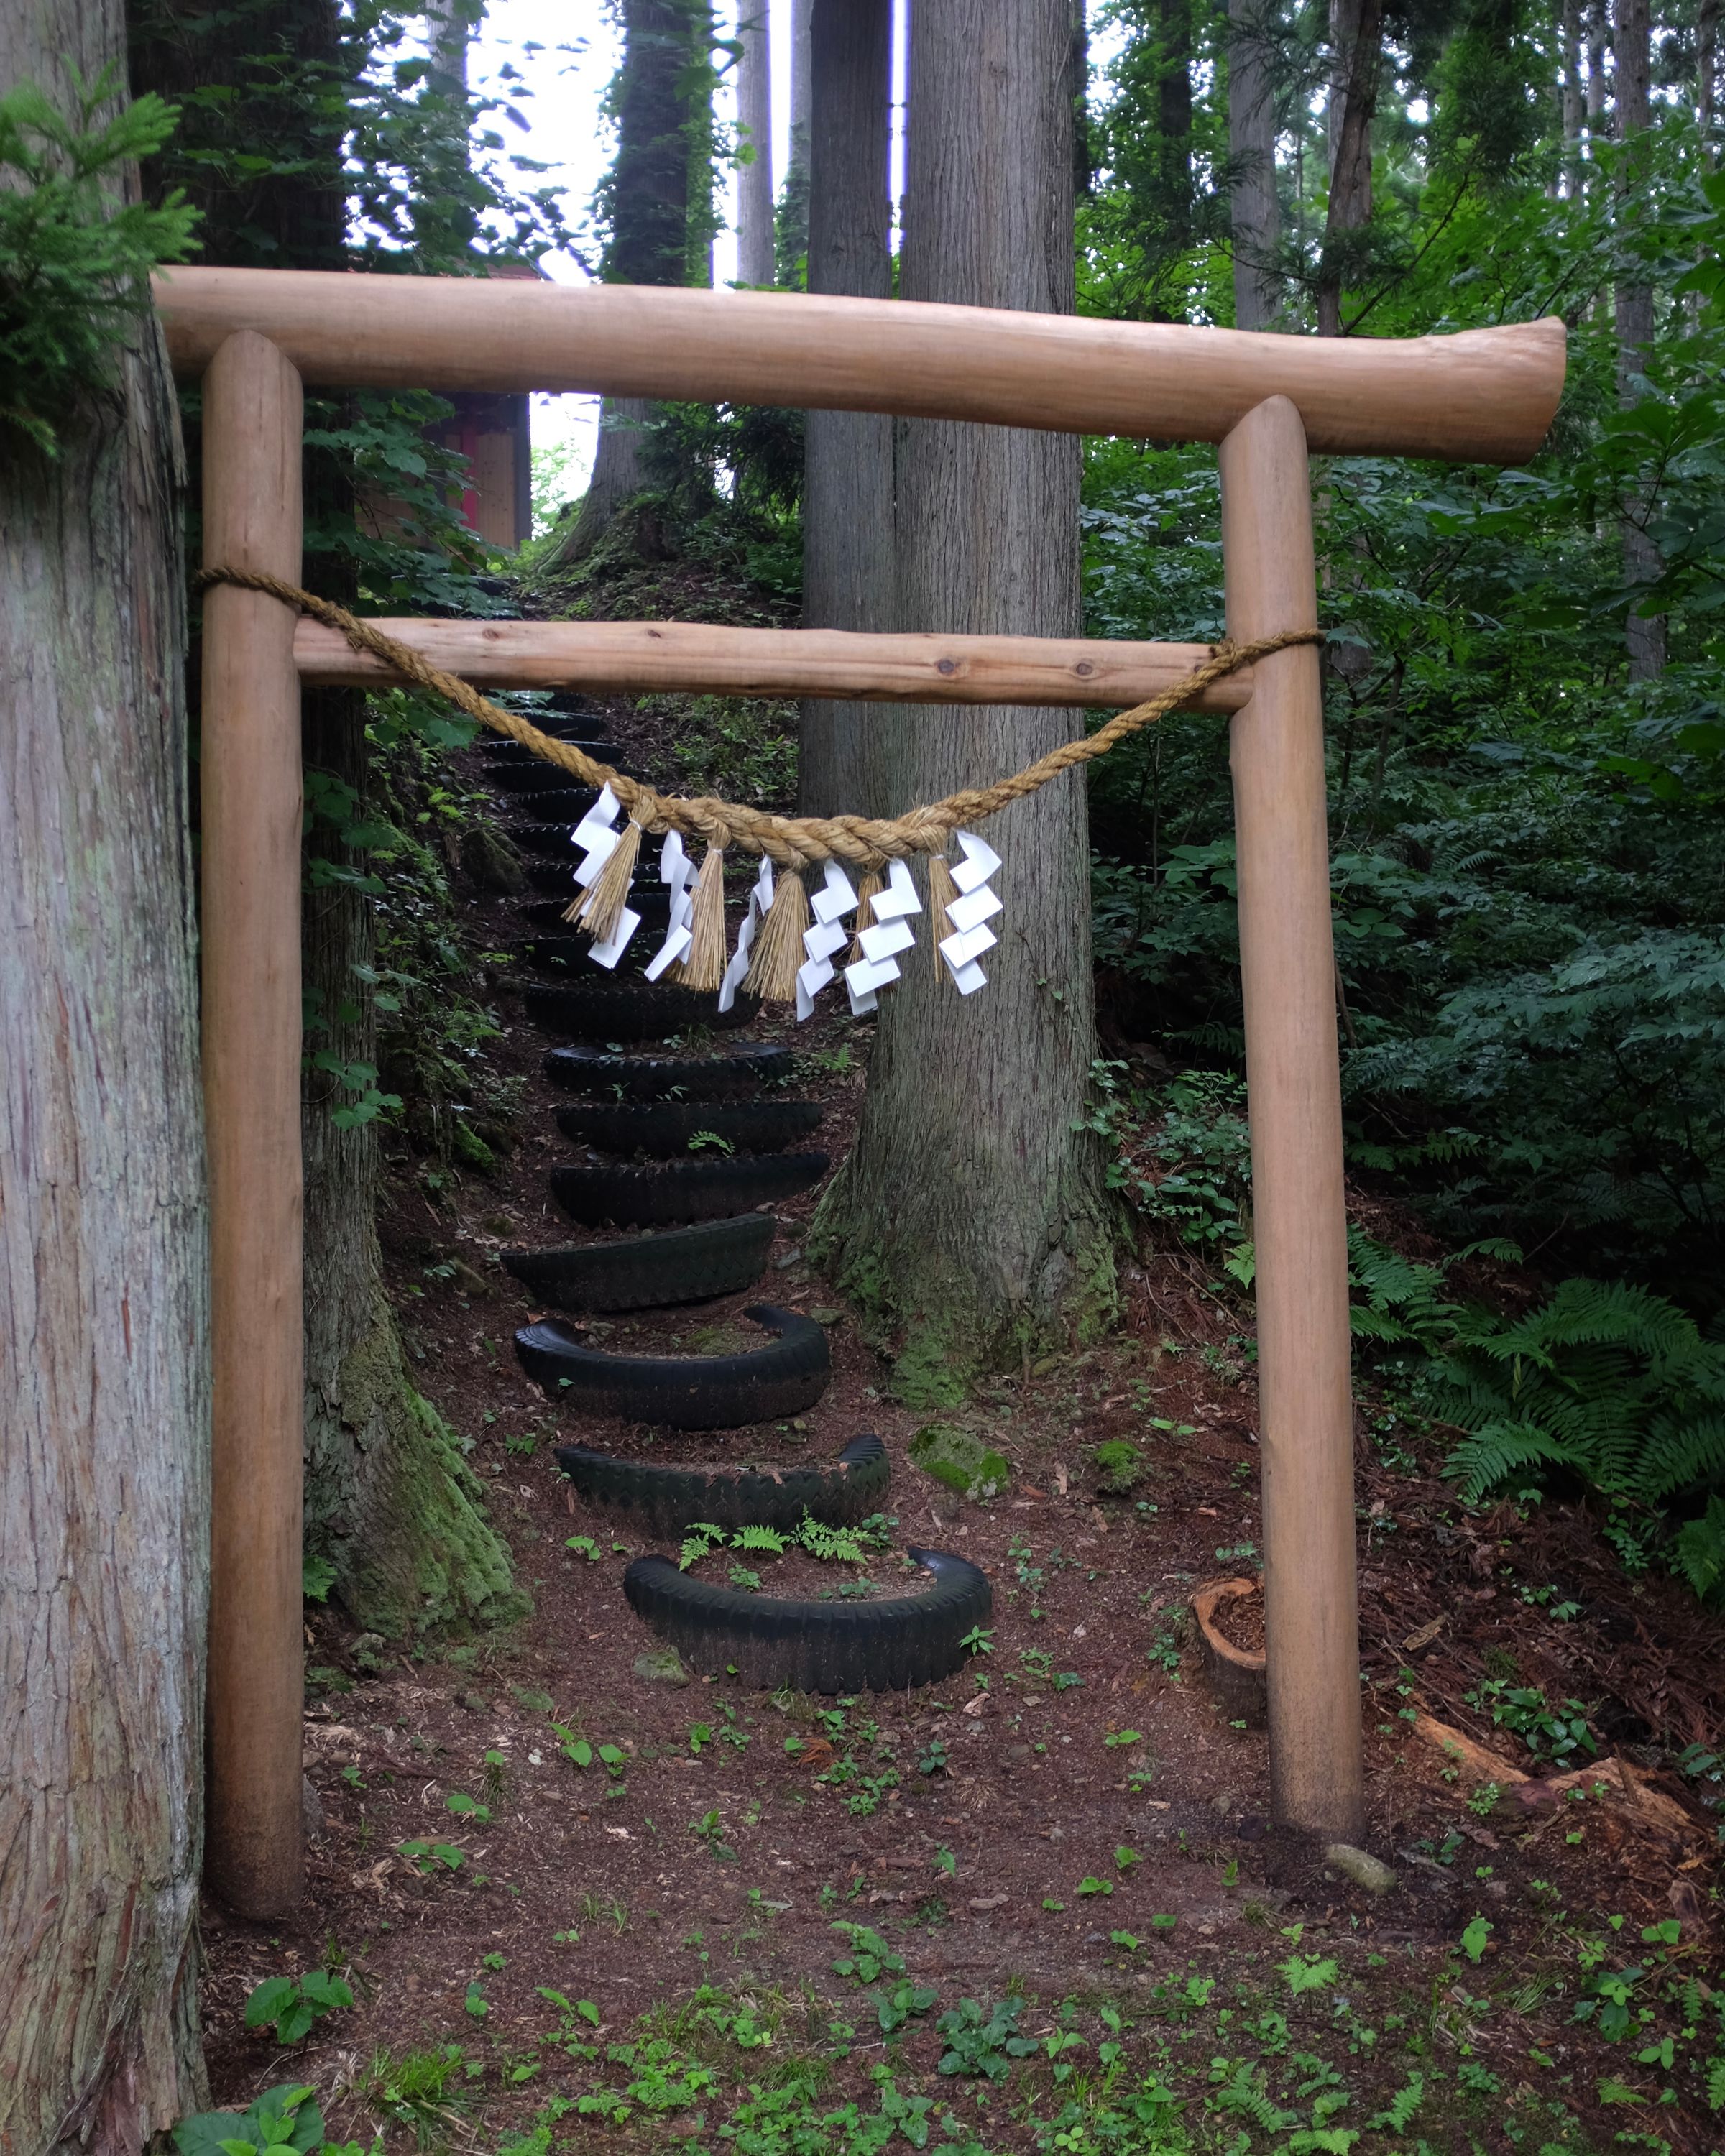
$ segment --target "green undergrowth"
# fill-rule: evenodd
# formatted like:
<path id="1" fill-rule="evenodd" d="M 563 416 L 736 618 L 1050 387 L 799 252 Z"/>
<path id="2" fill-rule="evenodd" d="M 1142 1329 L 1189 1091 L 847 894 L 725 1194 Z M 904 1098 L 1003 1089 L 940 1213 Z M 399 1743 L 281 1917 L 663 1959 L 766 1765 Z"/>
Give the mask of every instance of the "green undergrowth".
<path id="1" fill-rule="evenodd" d="M 1286 1927 L 1230 1965 L 1168 1951 L 1175 1920 L 1154 1939 L 1111 1933 L 1106 1987 L 1050 1998 L 1011 1974 L 978 1997 L 920 1979 L 916 1940 L 839 1918 L 827 1983 L 794 1989 L 711 1972 L 691 1994 L 614 2025 L 576 1983 L 535 1985 L 536 2033 L 495 2015 L 489 1990 L 508 1965 L 496 1952 L 476 1961 L 465 1999 L 470 2029 L 409 2052 L 378 2054 L 345 2083 L 347 2143 L 283 2133 L 278 2144 L 338 2156 L 405 2144 L 523 2156 L 678 2147 L 702 2156 L 861 2156 L 909 2147 L 939 2156 L 1184 2156 L 1187 2151 L 1230 2156 L 1470 2156 L 1491 2149 L 1579 2156 L 1614 2147 L 1666 2148 L 1666 2128 L 1725 2109 L 1725 2008 L 1698 1951 L 1673 1918 L 1635 1931 L 1620 1917 L 1579 1918 L 1540 1887 L 1537 1966 L 1498 1948 L 1499 1925 L 1476 1913 L 1447 1948 L 1368 1950 L 1363 1942 Z M 267 2145 L 229 2114 L 220 2140 L 198 2118 L 176 2130 L 182 2156 Z M 732 1953 L 748 1953 L 785 1906 L 754 1891 Z M 698 1932 L 684 1942 L 706 1968 L 712 1957 Z"/>

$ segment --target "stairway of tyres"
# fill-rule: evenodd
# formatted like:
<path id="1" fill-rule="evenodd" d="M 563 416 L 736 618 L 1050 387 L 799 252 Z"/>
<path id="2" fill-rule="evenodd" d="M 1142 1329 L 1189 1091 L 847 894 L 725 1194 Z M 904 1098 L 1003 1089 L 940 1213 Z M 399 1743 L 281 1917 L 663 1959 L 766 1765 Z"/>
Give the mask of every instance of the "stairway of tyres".
<path id="1" fill-rule="evenodd" d="M 499 1259 L 542 1311 L 514 1332 L 518 1363 L 564 1418 L 578 1418 L 592 1441 L 558 1446 L 557 1463 L 583 1499 L 661 1543 L 627 1567 L 621 1589 L 636 1618 L 701 1672 L 735 1675 L 747 1686 L 831 1694 L 904 1689 L 952 1675 L 993 1607 L 987 1576 L 960 1554 L 911 1547 L 903 1553 L 919 1576 L 904 1590 L 857 1600 L 780 1594 L 691 1573 L 701 1544 L 781 1548 L 790 1538 L 819 1555 L 829 1532 L 881 1512 L 890 1465 L 878 1435 L 860 1432 L 821 1465 L 773 1442 L 777 1428 L 818 1408 L 831 1375 L 826 1332 L 812 1317 L 762 1299 L 742 1312 L 758 1337 L 733 1353 L 635 1355 L 584 1338 L 580 1322 L 594 1316 L 696 1305 L 754 1287 L 769 1267 L 774 1204 L 809 1189 L 828 1172 L 829 1155 L 804 1143 L 819 1134 L 821 1106 L 796 1094 L 796 1057 L 788 1044 L 730 1039 L 760 1008 L 745 998 L 721 1015 L 711 996 L 594 963 L 589 940 L 563 917 L 577 893 L 575 826 L 597 798 L 520 745 L 506 740 L 480 752 L 526 879 L 514 948 L 526 1019 L 547 1040 L 543 1075 L 567 1101 L 555 1122 L 576 1158 L 549 1170 L 550 1195 L 576 1231 L 547 1247 L 503 1249 Z M 607 1447 L 607 1425 L 738 1434 L 737 1465 L 688 1464 L 674 1457 L 624 1457 Z M 583 697 L 565 693 L 550 699 L 554 732 L 615 765 L 620 752 Z M 628 901 L 649 934 L 664 930 L 668 894 L 645 850 Z"/>

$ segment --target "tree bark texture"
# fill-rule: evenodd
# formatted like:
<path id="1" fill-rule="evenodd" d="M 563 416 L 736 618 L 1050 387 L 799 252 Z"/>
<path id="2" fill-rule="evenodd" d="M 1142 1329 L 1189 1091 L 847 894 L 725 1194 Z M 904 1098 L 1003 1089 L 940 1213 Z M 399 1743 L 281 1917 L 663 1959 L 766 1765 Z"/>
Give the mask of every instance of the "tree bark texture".
<path id="1" fill-rule="evenodd" d="M 1025 1347 L 1057 1325 L 1075 1329 L 1112 1309 L 1113 1266 L 1091 1142 L 1075 1134 L 1095 1050 L 1085 793 L 1061 782 L 1015 805 L 988 827 L 1004 862 L 995 886 L 1006 906 L 984 989 L 960 998 L 933 949 L 926 913 L 900 982 L 885 990 L 859 1140 L 824 1218 L 849 1287 L 880 1318 L 906 1327 L 897 1383 L 911 1399 L 955 1399 L 978 1360 Z M 1067 0 L 953 1 L 912 13 L 903 291 L 907 298 L 1058 311 L 1073 307 L 1070 18 Z M 897 462 L 899 627 L 1069 635 L 1079 624 L 1077 444 L 1068 437 L 915 420 L 902 425 Z M 951 714 L 910 706 L 879 714 L 870 726 L 877 798 L 886 812 L 1014 770 L 1075 731 L 1070 716 L 1040 709 L 986 709 L 955 725 Z"/>
<path id="2" fill-rule="evenodd" d="M 771 286 L 775 280 L 774 193 L 773 176 L 769 0 L 741 0 L 737 31 L 740 49 L 737 80 L 738 118 L 753 157 L 738 169 L 738 280 L 747 285 Z"/>
<path id="3" fill-rule="evenodd" d="M 891 293 L 888 165 L 891 0 L 814 0 L 808 289 L 885 299 Z M 891 628 L 895 606 L 893 427 L 886 414 L 811 410 L 806 414 L 803 625 L 875 632 Z M 808 699 L 801 706 L 798 803 L 803 814 L 872 813 L 867 747 L 874 707 L 854 702 Z"/>
<path id="4" fill-rule="evenodd" d="M 687 0 L 624 0 L 624 55 L 617 87 L 618 151 L 605 191 L 611 226 L 603 266 L 607 281 L 633 285 L 682 285 L 689 269 L 691 151 L 689 130 L 694 16 L 706 21 L 706 9 Z M 607 398 L 602 406 L 599 439 L 587 493 L 567 535 L 546 564 L 553 572 L 575 567 L 598 547 L 619 511 L 646 484 L 641 444 L 649 408 L 644 399 Z"/>
<path id="5" fill-rule="evenodd" d="M 1341 300 L 1350 275 L 1353 236 L 1363 231 L 1372 217 L 1372 121 L 1376 105 L 1383 46 L 1383 0 L 1331 0 L 1331 23 L 1336 72 L 1329 107 L 1330 182 L 1323 249 L 1317 286 L 1317 330 L 1320 336 L 1342 335 Z"/>
<path id="6" fill-rule="evenodd" d="M 1703 131 L 1711 128 L 1717 117 L 1717 105 L 1721 0 L 1700 0 L 1697 18 L 1697 121 Z"/>
<path id="7" fill-rule="evenodd" d="M 331 1112 L 345 1096 L 331 1075 L 310 1069 L 301 1114 L 305 1171 L 306 1547 L 336 1563 L 338 1596 L 358 1624 L 395 1639 L 447 1618 L 512 1615 L 518 1611 L 506 1550 L 472 1503 L 471 1481 L 454 1443 L 408 1379 L 394 1316 L 383 1294 L 376 1222 L 381 1163 L 377 1124 L 337 1127 Z M 298 100 L 273 98 L 247 122 L 301 177 L 296 187 L 239 192 L 203 178 L 203 260 L 220 264 L 257 260 L 259 234 L 274 240 L 264 259 L 295 268 L 330 268 L 346 262 L 346 197 L 339 181 L 341 134 L 319 105 L 309 117 Z M 134 73 L 139 85 L 183 98 L 203 80 L 245 80 L 244 54 L 274 49 L 320 72 L 339 60 L 341 28 L 332 0 L 278 0 L 266 16 L 230 17 L 202 2 L 141 9 L 134 22 Z M 345 1063 L 377 1064 L 376 1009 L 365 979 L 376 955 L 372 899 L 351 880 L 321 879 L 318 863 L 350 872 L 362 865 L 326 828 L 308 839 L 309 881 L 304 901 L 302 976 L 310 1021 L 308 1050 L 330 1050 Z M 307 691 L 302 702 L 305 765 L 346 784 L 364 803 L 372 788 L 362 696 L 328 689 Z M 354 517 L 351 473 L 336 455 L 309 452 L 304 480 L 308 526 L 333 528 Z M 347 557 L 331 552 L 319 559 L 311 580 L 331 597 L 352 603 L 358 585 Z M 439 15 L 447 57 L 462 25 L 447 6 Z M 198 105 L 181 128 L 224 123 Z M 232 172 L 231 158 L 192 165 L 193 174 Z"/>
<path id="8" fill-rule="evenodd" d="M 1228 91 L 1235 327 L 1252 331 L 1271 328 L 1279 309 L 1280 282 L 1276 271 L 1281 225 L 1276 177 L 1276 119 L 1270 26 L 1266 0 L 1229 0 Z"/>
<path id="9" fill-rule="evenodd" d="M 188 816 L 178 424 L 167 355 L 152 319 L 133 328 L 109 388 L 68 427 L 59 459 L 0 444 L 0 2147 L 25 2156 L 81 2147 L 131 2156 L 204 2096 L 195 1987 L 208 1512 L 207 1259 Z M 89 84 L 125 52 L 118 0 L 42 0 L 0 14 L 0 83 L 34 82 L 64 110 L 74 109 L 70 66 Z"/>
<path id="10" fill-rule="evenodd" d="M 1646 178 L 1645 151 L 1651 142 L 1651 28 L 1649 0 L 1613 0 L 1613 23 L 1617 135 L 1625 152 L 1620 187 L 1627 205 Z M 1620 401 L 1626 406 L 1638 400 L 1640 382 L 1651 362 L 1654 343 L 1654 295 L 1651 280 L 1633 272 L 1616 285 L 1615 313 Z M 1661 552 L 1645 528 L 1652 505 L 1646 497 L 1636 494 L 1626 503 L 1621 532 L 1625 580 L 1632 591 L 1656 582 L 1664 567 Z M 1663 615 L 1643 613 L 1632 603 L 1625 629 L 1630 680 L 1656 679 L 1664 670 L 1667 628 Z"/>

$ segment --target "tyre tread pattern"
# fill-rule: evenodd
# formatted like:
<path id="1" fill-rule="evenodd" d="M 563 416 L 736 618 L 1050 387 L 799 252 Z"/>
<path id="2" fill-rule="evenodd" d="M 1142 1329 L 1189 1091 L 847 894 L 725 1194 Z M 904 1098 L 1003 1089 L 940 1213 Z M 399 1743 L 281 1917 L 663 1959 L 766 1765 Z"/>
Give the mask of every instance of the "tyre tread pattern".
<path id="1" fill-rule="evenodd" d="M 771 1156 L 814 1134 L 824 1114 L 817 1102 L 771 1098 L 762 1101 L 728 1104 L 685 1101 L 634 1104 L 605 1103 L 562 1108 L 556 1112 L 559 1129 L 572 1141 L 627 1157 L 639 1152 L 670 1161 L 689 1158 L 691 1138 L 708 1132 L 744 1154 Z"/>
<path id="2" fill-rule="evenodd" d="M 762 1303 L 747 1307 L 742 1316 L 778 1336 L 764 1347 L 718 1357 L 652 1357 L 614 1354 L 584 1345 L 558 1320 L 544 1320 L 516 1331 L 516 1356 L 527 1376 L 554 1401 L 581 1411 L 684 1430 L 727 1429 L 788 1419 L 815 1405 L 830 1379 L 830 1351 L 824 1328 L 799 1313 Z"/>
<path id="3" fill-rule="evenodd" d="M 600 1312 L 665 1306 L 718 1297 L 752 1286 L 764 1271 L 775 1228 L 770 1215 L 749 1213 L 647 1235 L 592 1245 L 544 1250 L 506 1250 L 500 1254 L 501 1264 L 543 1304 L 562 1310 Z"/>
<path id="4" fill-rule="evenodd" d="M 555 1455 L 560 1469 L 587 1502 L 624 1513 L 638 1531 L 657 1538 L 680 1538 L 698 1521 L 735 1531 L 746 1525 L 766 1526 L 789 1534 L 806 1515 L 829 1524 L 852 1523 L 878 1510 L 888 1482 L 891 1462 L 880 1437 L 870 1432 L 856 1438 L 830 1463 L 782 1468 L 675 1466 L 614 1455 L 581 1445 L 559 1446 Z"/>
<path id="5" fill-rule="evenodd" d="M 819 1181 L 830 1165 L 826 1153 L 809 1152 L 717 1159 L 686 1158 L 646 1166 L 564 1166 L 552 1170 L 548 1179 L 554 1199 L 572 1219 L 584 1225 L 649 1226 L 692 1222 L 731 1216 L 792 1197 Z"/>
<path id="6" fill-rule="evenodd" d="M 746 1687 L 835 1694 L 901 1690 L 935 1682 L 958 1670 L 967 1659 L 963 1640 L 992 1614 L 992 1588 L 981 1568 L 957 1554 L 912 1548 L 908 1554 L 933 1576 L 934 1586 L 925 1594 L 869 1603 L 842 1603 L 764 1597 L 737 1590 L 683 1573 L 669 1558 L 651 1554 L 634 1559 L 624 1573 L 624 1590 L 632 1609 L 700 1673 L 716 1676 L 733 1667 Z"/>
<path id="7" fill-rule="evenodd" d="M 594 1047 L 574 1046 L 551 1050 L 544 1059 L 544 1075 L 552 1085 L 566 1091 L 608 1101 L 620 1093 L 629 1101 L 655 1101 L 680 1096 L 685 1100 L 720 1100 L 749 1091 L 768 1082 L 789 1078 L 793 1068 L 793 1051 L 781 1044 L 740 1044 L 717 1055 L 687 1059 L 615 1055 Z"/>

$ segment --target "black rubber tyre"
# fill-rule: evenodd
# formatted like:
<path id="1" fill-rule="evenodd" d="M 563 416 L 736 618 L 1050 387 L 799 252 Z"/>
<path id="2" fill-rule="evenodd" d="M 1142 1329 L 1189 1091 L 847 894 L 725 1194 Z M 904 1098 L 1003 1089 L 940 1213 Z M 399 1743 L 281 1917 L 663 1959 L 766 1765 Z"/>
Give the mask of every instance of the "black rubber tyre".
<path id="1" fill-rule="evenodd" d="M 582 794 L 577 812 L 569 818 L 554 822 L 511 824 L 507 835 L 517 849 L 533 857 L 558 865 L 558 873 L 572 887 L 572 871 L 581 855 L 572 841 L 572 830 L 597 798 L 596 792 Z M 536 816 L 543 797 L 536 797 L 532 804 Z"/>
<path id="2" fill-rule="evenodd" d="M 524 814 L 530 814 L 536 822 L 566 823 L 572 827 L 582 819 L 598 798 L 598 788 L 583 787 L 564 773 L 557 773 L 559 786 L 517 795 L 516 803 Z M 633 778 L 644 779 L 645 773 L 624 763 L 612 767 Z"/>
<path id="3" fill-rule="evenodd" d="M 735 1530 L 745 1525 L 761 1525 L 792 1533 L 807 1514 L 824 1524 L 850 1523 L 878 1511 L 890 1477 L 889 1458 L 879 1437 L 869 1433 L 853 1440 L 833 1463 L 773 1469 L 749 1466 L 738 1471 L 671 1466 L 637 1460 L 624 1460 L 584 1446 L 561 1446 L 555 1452 L 558 1466 L 585 1501 L 624 1512 L 639 1532 L 657 1538 L 680 1538 L 697 1521 Z"/>
<path id="4" fill-rule="evenodd" d="M 689 1158 L 649 1166 L 573 1166 L 552 1168 L 548 1180 L 552 1195 L 567 1215 L 583 1225 L 654 1226 L 725 1218 L 786 1199 L 811 1187 L 828 1171 L 829 1156 L 811 1152 L 733 1158 Z"/>
<path id="5" fill-rule="evenodd" d="M 554 740 L 575 742 L 587 750 L 612 752 L 618 746 L 597 720 L 570 719 L 533 720 L 539 731 Z M 506 737 L 487 736 L 481 751 L 487 763 L 499 766 L 541 762 L 536 752 L 526 744 Z"/>
<path id="6" fill-rule="evenodd" d="M 832 1695 L 898 1690 L 932 1683 L 957 1671 L 968 1658 L 963 1640 L 992 1614 L 992 1590 L 986 1575 L 968 1559 L 949 1553 L 911 1548 L 908 1554 L 933 1576 L 933 1587 L 925 1594 L 866 1603 L 777 1599 L 724 1587 L 680 1571 L 670 1558 L 655 1554 L 635 1558 L 624 1571 L 624 1592 L 634 1611 L 702 1674 L 719 1675 L 733 1669 L 745 1686 L 763 1690 L 787 1689 Z"/>
<path id="7" fill-rule="evenodd" d="M 567 938 L 582 932 L 564 918 L 567 906 L 582 895 L 568 870 L 565 870 L 556 888 L 562 896 L 524 902 L 516 908 L 517 916 L 526 928 L 536 932 L 533 938 Z M 636 933 L 644 937 L 655 927 L 661 940 L 668 921 L 669 891 L 665 886 L 633 886 L 627 901 L 629 907 L 642 916 L 642 927 Z"/>
<path id="8" fill-rule="evenodd" d="M 628 1104 L 604 1103 L 558 1109 L 556 1120 L 563 1134 L 572 1141 L 626 1156 L 639 1152 L 663 1159 L 691 1158 L 691 1138 L 709 1131 L 739 1152 L 757 1155 L 778 1153 L 813 1134 L 823 1119 L 824 1109 L 812 1101 L 773 1099 L 733 1104 L 683 1101 Z"/>
<path id="9" fill-rule="evenodd" d="M 551 1399 L 572 1410 L 685 1430 L 728 1429 L 785 1419 L 814 1406 L 829 1383 L 831 1358 L 824 1328 L 798 1314 L 768 1305 L 755 1305 L 742 1314 L 779 1337 L 762 1348 L 724 1357 L 651 1357 L 610 1354 L 580 1343 L 560 1320 L 545 1320 L 516 1332 L 516 1353 L 525 1372 Z"/>
<path id="10" fill-rule="evenodd" d="M 524 753 L 524 760 L 493 762 L 488 768 L 488 783 L 502 792 L 516 795 L 555 794 L 581 788 L 582 782 L 564 769 L 529 752 Z M 621 769 L 608 754 L 600 759 Z M 536 809 L 536 802 L 522 804 Z"/>
<path id="11" fill-rule="evenodd" d="M 561 978 L 577 970 L 583 978 L 593 971 L 591 938 L 578 927 L 562 922 L 557 932 L 517 939 L 511 948 L 520 966 Z M 661 901 L 655 922 L 654 902 L 650 896 L 644 906 L 632 897 L 630 904 L 643 916 L 624 963 L 649 958 L 663 938 L 669 921 Z"/>
<path id="12" fill-rule="evenodd" d="M 687 1059 L 614 1055 L 597 1047 L 577 1046 L 551 1050 L 544 1059 L 544 1075 L 556 1087 L 591 1097 L 640 1101 L 674 1099 L 715 1101 L 753 1091 L 764 1084 L 788 1079 L 793 1071 L 793 1051 L 781 1044 L 738 1044 L 716 1055 Z"/>
<path id="13" fill-rule="evenodd" d="M 740 996 L 729 1013 L 720 1013 L 714 995 L 628 977 L 619 978 L 589 964 L 588 978 L 568 982 L 523 983 L 523 1000 L 528 1019 L 566 1039 L 599 1043 L 664 1039 L 698 1029 L 730 1029 L 747 1023 L 758 1014 L 758 1001 Z"/>
<path id="14" fill-rule="evenodd" d="M 776 1225 L 769 1214 L 750 1213 L 639 1237 L 572 1248 L 502 1251 L 501 1263 L 546 1306 L 570 1311 L 613 1311 L 665 1306 L 718 1297 L 752 1286 L 764 1270 Z"/>

